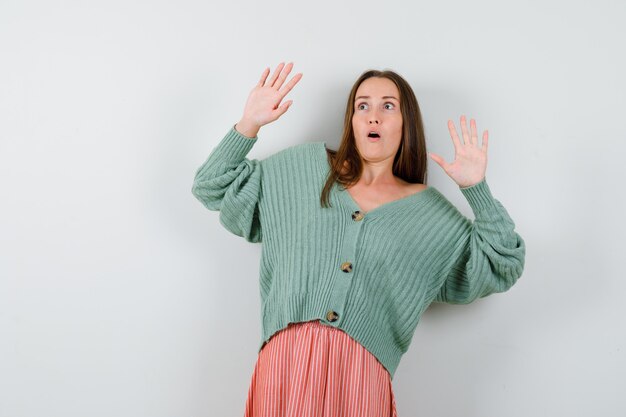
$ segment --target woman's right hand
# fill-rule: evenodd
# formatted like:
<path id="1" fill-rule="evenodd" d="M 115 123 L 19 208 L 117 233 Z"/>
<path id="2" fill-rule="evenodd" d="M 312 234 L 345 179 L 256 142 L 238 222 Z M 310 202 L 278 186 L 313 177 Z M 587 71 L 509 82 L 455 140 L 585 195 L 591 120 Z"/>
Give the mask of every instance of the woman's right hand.
<path id="1" fill-rule="evenodd" d="M 281 105 L 281 101 L 302 77 L 302 73 L 297 74 L 283 87 L 282 87 L 294 64 L 289 62 L 285 67 L 284 63 L 280 63 L 269 80 L 267 78 L 270 72 L 270 68 L 266 68 L 263 72 L 259 82 L 250 93 L 245 106 L 244 113 L 240 121 L 236 124 L 235 129 L 243 135 L 252 138 L 256 136 L 260 128 L 264 125 L 273 122 L 285 113 L 293 102 L 292 100 L 287 101 Z"/>

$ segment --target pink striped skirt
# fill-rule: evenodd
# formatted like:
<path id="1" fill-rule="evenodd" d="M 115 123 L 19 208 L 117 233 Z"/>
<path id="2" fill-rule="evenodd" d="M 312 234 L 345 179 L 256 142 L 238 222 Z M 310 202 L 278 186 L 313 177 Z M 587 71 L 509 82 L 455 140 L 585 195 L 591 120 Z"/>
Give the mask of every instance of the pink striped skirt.
<path id="1" fill-rule="evenodd" d="M 394 394 L 390 375 L 377 358 L 342 330 L 322 324 L 317 320 L 292 323 L 272 336 L 259 352 L 248 393 L 244 417 L 397 417 Z"/>

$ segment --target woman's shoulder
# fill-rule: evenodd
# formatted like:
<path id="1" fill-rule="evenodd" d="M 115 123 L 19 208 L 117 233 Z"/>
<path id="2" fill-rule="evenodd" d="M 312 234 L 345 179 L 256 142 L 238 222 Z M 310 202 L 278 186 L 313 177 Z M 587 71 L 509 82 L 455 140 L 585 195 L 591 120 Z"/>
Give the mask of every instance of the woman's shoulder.
<path id="1" fill-rule="evenodd" d="M 316 141 L 314 142 L 305 142 L 289 145 L 275 152 L 272 156 L 283 156 L 281 157 L 289 156 L 298 155 L 308 151 L 312 149 L 318 149 L 325 148 L 325 143 L 321 141 Z"/>
<path id="2" fill-rule="evenodd" d="M 271 155 L 264 161 L 266 165 L 274 163 L 281 163 L 279 164 L 290 163 L 301 164 L 310 161 L 314 161 L 321 158 L 326 158 L 325 142 L 321 141 L 315 141 L 311 142 L 306 142 L 290 145 L 277 151 Z"/>
<path id="3" fill-rule="evenodd" d="M 397 177 L 398 181 L 399 181 L 402 192 L 405 196 L 413 195 L 426 190 L 429 186 L 425 184 L 419 183 L 411 183 L 406 181 L 401 178 Z"/>
<path id="4" fill-rule="evenodd" d="M 435 186 L 431 184 L 412 183 L 408 183 L 405 185 L 406 195 L 416 195 L 423 194 L 426 198 L 424 199 L 431 203 L 431 213 L 439 218 L 440 222 L 442 220 L 449 222 L 450 224 L 463 223 L 468 220 L 454 204 Z"/>

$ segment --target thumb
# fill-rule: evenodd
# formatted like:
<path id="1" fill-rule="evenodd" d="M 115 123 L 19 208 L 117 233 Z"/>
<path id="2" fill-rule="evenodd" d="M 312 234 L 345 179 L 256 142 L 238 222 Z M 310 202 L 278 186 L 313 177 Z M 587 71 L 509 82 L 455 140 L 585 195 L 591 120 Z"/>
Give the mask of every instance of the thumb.
<path id="1" fill-rule="evenodd" d="M 440 156 L 439 155 L 432 152 L 430 152 L 429 155 L 431 158 L 433 160 L 445 170 L 447 171 L 447 167 L 448 165 L 446 161 Z"/>
<path id="2" fill-rule="evenodd" d="M 275 110 L 277 118 L 281 116 L 286 112 L 293 102 L 294 101 L 290 100 L 284 103 Z"/>
<path id="3" fill-rule="evenodd" d="M 430 152 L 429 154 L 431 159 L 437 163 L 445 172 L 449 175 L 450 164 L 446 162 L 443 158 L 436 154 L 437 153 Z"/>

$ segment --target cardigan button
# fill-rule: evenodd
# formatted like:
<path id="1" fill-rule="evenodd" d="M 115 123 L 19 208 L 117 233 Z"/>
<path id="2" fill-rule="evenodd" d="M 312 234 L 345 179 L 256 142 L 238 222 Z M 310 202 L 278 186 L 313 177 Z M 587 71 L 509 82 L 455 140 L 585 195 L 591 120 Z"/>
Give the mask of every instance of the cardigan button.
<path id="1" fill-rule="evenodd" d="M 352 270 L 352 263 L 350 262 L 343 262 L 341 266 L 341 270 L 346 273 L 351 272 Z"/>
<path id="2" fill-rule="evenodd" d="M 359 221 L 363 219 L 365 215 L 358 210 L 352 213 L 352 220 L 357 221 Z"/>
<path id="3" fill-rule="evenodd" d="M 330 309 L 327 313 L 326 317 L 328 321 L 333 322 L 337 321 L 339 316 L 338 315 L 335 311 L 331 310 Z"/>

